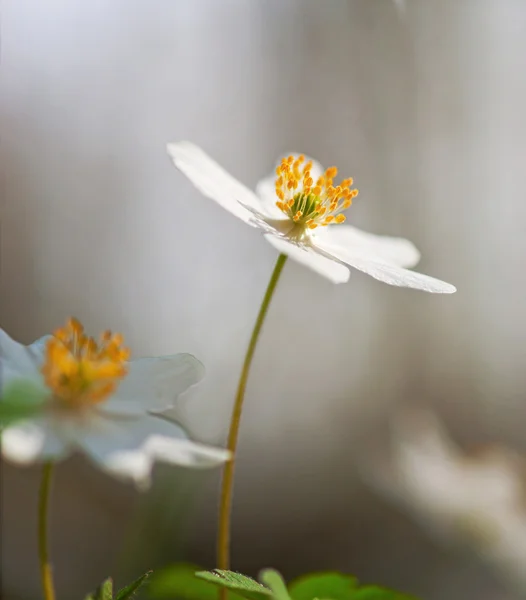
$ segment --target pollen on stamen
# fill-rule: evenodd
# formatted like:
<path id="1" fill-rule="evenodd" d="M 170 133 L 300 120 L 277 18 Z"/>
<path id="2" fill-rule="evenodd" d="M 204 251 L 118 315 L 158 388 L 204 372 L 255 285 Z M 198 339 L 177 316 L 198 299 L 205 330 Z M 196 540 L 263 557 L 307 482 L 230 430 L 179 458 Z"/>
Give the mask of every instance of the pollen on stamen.
<path id="1" fill-rule="evenodd" d="M 114 392 L 119 382 L 127 373 L 127 363 L 130 355 L 129 350 L 123 346 L 123 337 L 119 334 L 113 334 L 109 331 L 102 332 L 98 343 L 92 338 L 85 335 L 83 325 L 75 319 L 70 319 L 64 327 L 56 331 L 46 345 L 43 365 L 41 369 L 45 383 L 51 392 L 54 400 L 70 408 L 80 408 L 100 403 Z"/>
<path id="2" fill-rule="evenodd" d="M 305 155 L 284 157 L 276 170 L 275 190 L 277 198 L 276 205 L 284 214 L 300 227 L 294 229 L 294 235 L 302 236 L 302 230 L 313 229 L 319 226 L 325 226 L 345 222 L 345 216 L 341 215 L 341 211 L 348 209 L 359 192 L 351 187 L 354 181 L 350 177 L 342 180 L 337 186 L 332 183 L 338 172 L 337 167 L 330 167 L 320 175 L 313 176 L 313 164 L 311 160 L 305 161 Z"/>

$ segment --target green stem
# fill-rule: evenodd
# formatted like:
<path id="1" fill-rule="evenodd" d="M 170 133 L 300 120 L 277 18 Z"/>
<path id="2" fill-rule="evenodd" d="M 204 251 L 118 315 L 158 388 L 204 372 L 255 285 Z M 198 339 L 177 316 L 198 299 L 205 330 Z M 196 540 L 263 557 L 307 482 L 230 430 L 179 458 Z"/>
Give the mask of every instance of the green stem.
<path id="1" fill-rule="evenodd" d="M 44 600 L 55 600 L 55 593 L 53 581 L 51 564 L 49 560 L 48 541 L 48 511 L 53 463 L 51 462 L 46 462 L 43 467 L 39 498 L 38 511 L 39 520 L 38 525 L 38 537 L 39 559 Z"/>
<path id="2" fill-rule="evenodd" d="M 286 255 L 280 253 L 272 274 L 259 311 L 250 340 L 244 361 L 239 381 L 232 414 L 230 424 L 227 448 L 232 452 L 232 459 L 224 465 L 221 491 L 217 553 L 218 568 L 226 570 L 230 568 L 231 509 L 236 451 L 244 397 L 250 369 L 257 343 L 267 312 L 281 273 L 287 259 Z M 226 589 L 223 589 L 221 596 L 226 598 Z"/>

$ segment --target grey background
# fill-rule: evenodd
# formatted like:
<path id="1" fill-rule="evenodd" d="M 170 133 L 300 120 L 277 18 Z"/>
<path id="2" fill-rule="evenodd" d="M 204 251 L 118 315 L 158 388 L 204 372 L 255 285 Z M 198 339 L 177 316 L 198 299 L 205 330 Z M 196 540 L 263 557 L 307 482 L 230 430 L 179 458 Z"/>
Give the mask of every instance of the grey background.
<path id="1" fill-rule="evenodd" d="M 312 568 L 338 568 L 430 598 L 510 600 L 519 597 L 468 554 L 441 548 L 402 513 L 364 487 L 355 465 L 367 460 L 364 442 L 385 435 L 383 424 L 401 405 L 435 405 L 465 442 L 500 441 L 524 449 L 524 267 L 525 49 L 526 7 L 520 0 L 456 0 L 395 3 L 387 0 L 143 1 L 6 0 L 2 7 L 2 122 L 1 325 L 14 337 L 26 343 L 60 325 L 67 315 L 74 314 L 93 332 L 110 327 L 123 333 L 136 356 L 191 351 L 207 365 L 207 379 L 182 401 L 181 416 L 199 439 L 222 444 L 243 352 L 277 253 L 256 233 L 204 198 L 174 169 L 165 153 L 165 143 L 187 138 L 198 144 L 250 187 L 267 174 L 280 154 L 300 150 L 354 177 L 361 194 L 347 218 L 367 230 L 411 238 L 424 254 L 418 269 L 458 285 L 454 297 L 438 297 L 387 287 L 355 271 L 348 285 L 335 286 L 300 266 L 288 263 L 262 337 L 249 384 L 237 476 L 234 559 L 238 571 L 274 566 L 291 576 Z M 138 498 L 130 488 L 108 481 L 78 458 L 58 469 L 53 530 L 56 571 L 63 597 L 79 595 L 109 572 L 116 551 L 110 541 L 125 532 Z M 38 577 L 19 576 L 26 560 L 34 570 L 34 498 L 39 471 L 3 467 L 2 533 L 4 586 L 16 598 L 39 598 Z M 213 565 L 216 483 L 208 476 L 198 521 L 190 533 L 190 556 Z M 176 473 L 166 501 L 186 486 L 184 474 Z M 159 548 L 165 541 L 147 535 L 150 546 Z M 168 561 L 173 555 L 164 551 L 154 561 Z"/>

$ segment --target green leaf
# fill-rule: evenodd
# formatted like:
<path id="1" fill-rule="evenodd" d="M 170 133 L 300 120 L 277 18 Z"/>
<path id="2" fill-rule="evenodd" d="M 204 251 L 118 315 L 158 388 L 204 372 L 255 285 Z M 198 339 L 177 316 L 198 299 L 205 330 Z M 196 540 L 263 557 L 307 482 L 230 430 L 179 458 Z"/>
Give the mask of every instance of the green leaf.
<path id="1" fill-rule="evenodd" d="M 152 572 L 150 571 L 144 574 L 127 586 L 123 588 L 119 591 L 115 597 L 115 600 L 126 600 L 133 597 L 134 595 L 145 582 Z"/>
<path id="2" fill-rule="evenodd" d="M 221 587 L 236 591 L 244 598 L 248 600 L 267 600 L 272 594 L 271 590 L 252 579 L 244 575 L 230 571 L 216 569 L 210 572 L 200 572 L 196 573 L 196 577 L 203 579 Z"/>
<path id="3" fill-rule="evenodd" d="M 417 600 L 415 597 L 377 586 L 367 586 L 359 588 L 351 600 Z"/>
<path id="4" fill-rule="evenodd" d="M 304 575 L 291 582 L 289 586 L 289 594 L 293 600 L 375 600 L 416 600 L 411 596 L 376 586 L 358 586 L 358 582 L 355 577 L 336 572 L 321 572 Z"/>
<path id="5" fill-rule="evenodd" d="M 337 600 L 355 600 L 355 594 L 357 587 L 357 580 L 352 576 L 346 575 L 336 572 L 321 572 L 304 575 L 292 581 L 289 586 L 289 593 L 293 600 L 312 600 L 315 598 Z"/>
<path id="6" fill-rule="evenodd" d="M 266 585 L 271 589 L 276 600 L 291 600 L 285 583 L 280 573 L 275 570 L 271 569 L 266 569 L 260 573 L 259 577 L 260 581 Z"/>
<path id="7" fill-rule="evenodd" d="M 148 591 L 149 597 L 155 600 L 180 598 L 186 600 L 218 600 L 218 592 L 216 582 L 211 583 L 200 578 L 196 577 L 196 573 L 204 569 L 200 566 L 189 563 L 180 563 L 155 572 L 151 578 L 148 587 Z M 244 600 L 244 597 L 234 592 L 229 592 L 228 596 L 228 600 Z"/>
<path id="8" fill-rule="evenodd" d="M 46 399 L 46 391 L 35 382 L 21 379 L 13 381 L 6 385 L 0 400 L 0 429 L 8 426 L 17 421 L 26 419 L 31 417 L 38 413 L 43 407 Z"/>
<path id="9" fill-rule="evenodd" d="M 100 585 L 93 593 L 86 596 L 85 600 L 113 600 L 113 582 L 110 577 L 100 584 Z"/>

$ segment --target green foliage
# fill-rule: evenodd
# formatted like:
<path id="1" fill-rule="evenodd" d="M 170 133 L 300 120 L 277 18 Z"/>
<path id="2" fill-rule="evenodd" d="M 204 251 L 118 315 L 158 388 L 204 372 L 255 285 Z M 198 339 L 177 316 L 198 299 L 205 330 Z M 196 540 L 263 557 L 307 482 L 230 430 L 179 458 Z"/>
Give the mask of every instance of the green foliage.
<path id="1" fill-rule="evenodd" d="M 115 597 L 115 600 L 127 600 L 132 598 L 139 589 L 145 582 L 152 572 L 150 571 L 144 574 L 131 583 L 120 590 Z"/>
<path id="2" fill-rule="evenodd" d="M 189 600 L 218 600 L 218 592 L 216 582 L 211 583 L 196 576 L 196 572 L 202 571 L 202 567 L 189 563 L 180 563 L 155 572 L 152 577 L 148 587 L 149 597 L 155 600 L 160 600 L 166 598 L 171 600 L 178 598 Z M 244 600 L 243 596 L 231 591 L 229 594 L 229 600 Z"/>
<path id="3" fill-rule="evenodd" d="M 289 584 L 289 594 L 293 600 L 416 600 L 410 596 L 401 593 L 376 586 L 359 586 L 356 578 L 336 572 L 321 572 L 304 575 L 294 580 Z"/>
<path id="4" fill-rule="evenodd" d="M 36 383 L 31 381 L 21 379 L 15 380 L 7 384 L 0 399 L 0 430 L 12 424 L 17 421 L 26 419 L 35 415 L 42 409 L 45 399 L 45 390 Z"/>
<path id="5" fill-rule="evenodd" d="M 293 600 L 312 600 L 315 598 L 321 599 L 342 600 L 349 600 L 354 599 L 358 583 L 355 577 L 335 572 L 323 572 L 304 575 L 292 581 L 289 585 L 289 592 Z"/>
<path id="6" fill-rule="evenodd" d="M 270 588 L 275 599 L 276 600 L 291 600 L 287 587 L 280 573 L 272 569 L 267 569 L 260 572 L 259 579 Z"/>
<path id="7" fill-rule="evenodd" d="M 110 577 L 100 584 L 100 585 L 93 593 L 86 596 L 85 600 L 113 600 L 113 582 Z"/>
<path id="8" fill-rule="evenodd" d="M 93 593 L 86 596 L 85 600 L 130 600 L 143 584 L 150 574 L 150 572 L 147 572 L 130 584 L 119 591 L 115 597 L 113 594 L 113 582 L 111 578 L 106 579 Z"/>
<path id="9" fill-rule="evenodd" d="M 271 590 L 252 579 L 244 575 L 230 571 L 216 569 L 210 572 L 205 571 L 197 572 L 195 576 L 221 587 L 225 587 L 230 590 L 234 590 L 247 600 L 266 600 L 273 595 Z"/>
<path id="10" fill-rule="evenodd" d="M 202 571 L 195 565 L 183 563 L 165 569 L 154 576 L 149 587 L 150 597 L 155 600 L 180 598 L 186 600 L 217 600 L 218 596 L 217 587 L 228 588 L 228 600 L 417 600 L 412 597 L 401 593 L 376 586 L 360 586 L 355 577 L 336 572 L 321 572 L 304 575 L 294 580 L 287 586 L 282 577 L 277 571 L 270 569 L 262 570 L 259 576 L 260 583 L 244 575 L 230 571 L 217 570 L 209 571 Z"/>
<path id="11" fill-rule="evenodd" d="M 376 586 L 365 586 L 358 589 L 352 597 L 352 600 L 418 600 L 412 596 L 411 596 L 387 589 Z"/>

